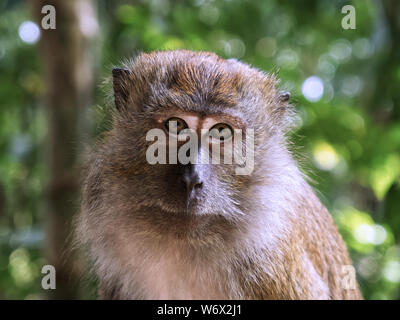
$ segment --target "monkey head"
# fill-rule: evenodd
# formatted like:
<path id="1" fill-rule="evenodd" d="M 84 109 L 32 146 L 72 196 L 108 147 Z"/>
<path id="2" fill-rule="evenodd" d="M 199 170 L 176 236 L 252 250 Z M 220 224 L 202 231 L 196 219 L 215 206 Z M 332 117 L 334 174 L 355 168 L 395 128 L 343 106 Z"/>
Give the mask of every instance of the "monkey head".
<path id="1" fill-rule="evenodd" d="M 143 214 L 150 215 L 154 212 L 173 215 L 218 215 L 230 220 L 241 219 L 247 202 L 251 196 L 252 188 L 263 181 L 267 173 L 260 169 L 269 158 L 273 157 L 277 139 L 283 142 L 290 111 L 288 107 L 288 95 L 277 91 L 275 78 L 234 59 L 225 60 L 212 53 L 184 51 L 163 51 L 147 54 L 142 54 L 133 61 L 125 64 L 123 68 L 113 69 L 113 84 L 116 109 L 113 115 L 113 128 L 107 133 L 97 154 L 104 168 L 102 174 L 107 177 L 101 185 L 103 200 L 126 211 L 130 202 L 133 207 L 141 206 Z M 243 151 L 245 161 L 239 164 L 234 161 L 224 161 L 225 152 Z M 218 162 L 209 158 L 219 146 Z M 160 161 L 151 163 L 148 155 L 158 157 Z M 149 139 L 149 132 L 156 132 L 157 138 Z M 239 173 L 238 169 L 248 166 L 250 170 Z M 188 133 L 185 140 L 178 138 L 181 133 Z M 210 159 L 209 163 L 197 160 L 206 158 Z M 185 157 L 190 161 L 184 161 L 179 155 Z M 165 134 L 165 140 L 157 134 Z M 251 152 L 252 158 L 247 157 Z"/>

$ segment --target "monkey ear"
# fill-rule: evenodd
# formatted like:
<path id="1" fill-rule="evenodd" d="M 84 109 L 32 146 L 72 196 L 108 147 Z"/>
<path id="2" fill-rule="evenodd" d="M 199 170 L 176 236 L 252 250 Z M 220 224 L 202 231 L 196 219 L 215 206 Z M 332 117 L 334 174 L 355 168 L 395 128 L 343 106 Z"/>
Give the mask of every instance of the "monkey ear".
<path id="1" fill-rule="evenodd" d="M 128 101 L 129 91 L 128 93 L 128 89 L 126 86 L 127 81 L 129 78 L 130 71 L 128 69 L 118 68 L 114 68 L 113 70 L 112 68 L 113 83 L 114 95 L 115 105 L 118 111 L 121 111 L 126 105 Z"/>
<path id="2" fill-rule="evenodd" d="M 288 92 L 283 92 L 277 96 L 279 97 L 277 98 L 280 103 L 285 103 L 289 101 L 290 99 L 290 93 Z"/>
<path id="3" fill-rule="evenodd" d="M 275 102 L 276 104 L 273 110 L 274 117 L 275 117 L 280 124 L 282 120 L 283 119 L 285 114 L 287 114 L 290 97 L 290 93 L 288 92 L 280 92 L 275 98 Z"/>

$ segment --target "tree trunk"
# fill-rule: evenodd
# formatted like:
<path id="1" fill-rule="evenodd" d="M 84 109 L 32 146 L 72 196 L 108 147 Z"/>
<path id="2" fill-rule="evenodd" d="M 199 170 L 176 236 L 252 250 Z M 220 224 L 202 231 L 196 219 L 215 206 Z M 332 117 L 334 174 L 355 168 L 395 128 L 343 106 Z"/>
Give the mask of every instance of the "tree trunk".
<path id="1" fill-rule="evenodd" d="M 75 299 L 79 297 L 76 270 L 74 271 L 72 258 L 65 255 L 65 251 L 70 241 L 71 229 L 71 220 L 78 207 L 79 173 L 77 167 L 77 159 L 82 133 L 86 131 L 85 127 L 87 110 L 91 100 L 93 79 L 90 50 L 90 39 L 97 26 L 94 7 L 91 0 L 31 0 L 34 15 L 41 30 L 40 53 L 45 72 L 47 121 L 48 127 L 45 158 L 47 170 L 47 185 L 45 198 L 46 220 L 46 244 L 45 253 L 47 262 L 56 268 L 56 290 L 48 290 L 49 298 L 56 299 Z M 41 14 L 42 6 L 51 5 L 56 8 L 56 29 L 44 30 L 41 25 L 41 20 L 46 14 Z"/>

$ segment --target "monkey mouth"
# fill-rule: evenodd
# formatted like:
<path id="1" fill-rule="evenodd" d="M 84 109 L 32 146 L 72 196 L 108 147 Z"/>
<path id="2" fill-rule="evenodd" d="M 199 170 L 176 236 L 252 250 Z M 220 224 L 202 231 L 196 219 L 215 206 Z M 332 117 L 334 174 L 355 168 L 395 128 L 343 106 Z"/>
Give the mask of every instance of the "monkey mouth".
<path id="1" fill-rule="evenodd" d="M 186 209 L 186 213 L 190 214 L 191 213 L 195 213 L 198 206 L 198 201 L 199 203 L 197 196 L 192 192 L 190 192 L 190 193 L 186 195 L 185 204 Z"/>
<path id="2" fill-rule="evenodd" d="M 199 205 L 201 201 L 197 195 L 193 194 L 187 194 L 183 193 L 178 195 L 176 193 L 173 197 L 161 198 L 148 202 L 142 203 L 144 207 L 149 208 L 153 208 L 153 210 L 157 208 L 162 211 L 169 214 L 176 214 L 191 215 L 199 213 Z"/>

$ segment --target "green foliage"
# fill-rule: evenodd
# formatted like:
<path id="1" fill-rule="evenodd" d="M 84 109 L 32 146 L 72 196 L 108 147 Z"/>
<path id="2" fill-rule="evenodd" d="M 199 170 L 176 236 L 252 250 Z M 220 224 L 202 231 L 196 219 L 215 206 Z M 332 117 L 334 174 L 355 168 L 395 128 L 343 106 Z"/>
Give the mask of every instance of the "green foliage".
<path id="1" fill-rule="evenodd" d="M 196 0 L 192 1 L 154 0 L 144 1 L 99 1 L 100 33 L 95 43 L 101 48 L 94 60 L 98 85 L 110 72 L 111 66 L 139 51 L 183 48 L 213 51 L 226 58 L 238 58 L 268 72 L 276 72 L 281 80 L 281 88 L 291 92 L 298 114 L 293 140 L 298 145 L 305 171 L 312 179 L 320 197 L 332 213 L 351 253 L 365 298 L 380 299 L 400 299 L 400 125 L 399 106 L 400 60 L 393 54 L 394 46 L 393 39 L 399 38 L 400 30 L 390 30 L 383 8 L 388 2 L 356 0 L 352 2 L 357 12 L 357 30 L 343 30 L 341 26 L 341 8 L 348 2 L 327 0 L 315 1 Z M 22 42 L 18 35 L 18 28 L 23 21 L 32 19 L 24 3 L 12 4 L 5 2 L 0 19 L 0 298 L 31 298 L 44 297 L 40 287 L 40 270 L 44 262 L 42 255 L 43 219 L 42 215 L 45 175 L 41 157 L 46 134 L 46 126 L 42 103 L 44 87 L 43 73 L 38 64 L 37 48 Z M 309 76 L 316 76 L 323 81 L 324 93 L 320 100 L 313 102 L 306 99 L 302 92 L 302 84 Z M 95 104 L 103 105 L 105 95 L 97 88 Z"/>

